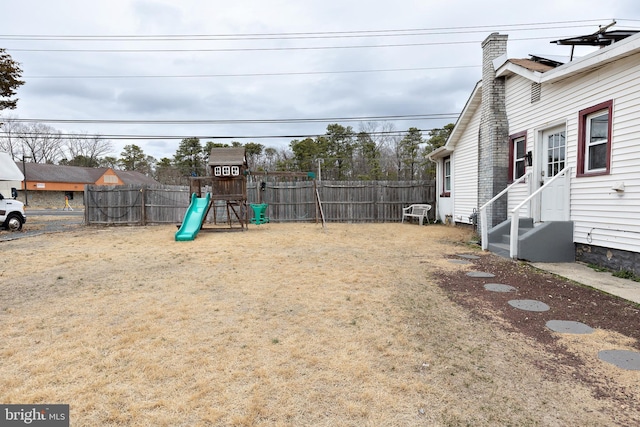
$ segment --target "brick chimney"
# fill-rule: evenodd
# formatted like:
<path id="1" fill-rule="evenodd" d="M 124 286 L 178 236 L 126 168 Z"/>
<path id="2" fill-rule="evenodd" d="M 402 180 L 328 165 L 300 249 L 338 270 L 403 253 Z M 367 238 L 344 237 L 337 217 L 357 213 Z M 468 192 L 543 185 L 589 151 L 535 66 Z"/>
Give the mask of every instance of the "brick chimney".
<path id="1" fill-rule="evenodd" d="M 482 42 L 483 58 L 481 117 L 479 134 L 478 167 L 478 202 L 480 207 L 505 188 L 508 184 L 509 149 L 508 144 L 509 129 L 506 112 L 505 93 L 505 78 L 496 78 L 493 60 L 507 53 L 507 35 L 492 33 Z M 487 211 L 488 226 L 490 228 L 505 220 L 507 216 L 507 199 L 506 194 L 493 204 Z"/>

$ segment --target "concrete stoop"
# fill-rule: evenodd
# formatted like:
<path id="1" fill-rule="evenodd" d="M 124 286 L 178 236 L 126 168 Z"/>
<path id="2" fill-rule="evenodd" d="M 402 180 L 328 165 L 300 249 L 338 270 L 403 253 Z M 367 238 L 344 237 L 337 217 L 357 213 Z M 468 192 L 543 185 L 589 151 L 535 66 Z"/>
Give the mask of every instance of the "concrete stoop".
<path id="1" fill-rule="evenodd" d="M 573 242 L 573 221 L 554 221 L 535 224 L 532 218 L 519 218 L 518 259 L 534 262 L 575 262 L 575 246 Z M 511 218 L 490 229 L 488 236 L 488 250 L 502 257 L 509 258 Z"/>

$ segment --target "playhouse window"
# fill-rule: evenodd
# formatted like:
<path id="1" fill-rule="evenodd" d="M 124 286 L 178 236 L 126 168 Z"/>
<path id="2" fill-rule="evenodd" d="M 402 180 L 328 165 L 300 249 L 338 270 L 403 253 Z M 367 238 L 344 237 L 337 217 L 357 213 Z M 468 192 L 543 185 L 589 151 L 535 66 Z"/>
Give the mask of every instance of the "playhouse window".
<path id="1" fill-rule="evenodd" d="M 221 176 L 222 174 L 222 170 L 221 166 L 215 166 L 214 169 L 214 176 Z"/>
<path id="2" fill-rule="evenodd" d="M 231 175 L 236 176 L 238 176 L 240 174 L 240 170 L 238 166 L 232 166 L 231 169 Z"/>
<path id="3" fill-rule="evenodd" d="M 227 176 L 231 175 L 231 170 L 230 166 L 223 166 L 222 169 L 222 174 L 223 176 Z"/>
<path id="4" fill-rule="evenodd" d="M 582 111 L 579 114 L 579 130 L 578 175 L 603 174 L 608 174 L 610 169 L 611 137 L 612 107 L 612 101 L 608 101 L 603 103 Z"/>

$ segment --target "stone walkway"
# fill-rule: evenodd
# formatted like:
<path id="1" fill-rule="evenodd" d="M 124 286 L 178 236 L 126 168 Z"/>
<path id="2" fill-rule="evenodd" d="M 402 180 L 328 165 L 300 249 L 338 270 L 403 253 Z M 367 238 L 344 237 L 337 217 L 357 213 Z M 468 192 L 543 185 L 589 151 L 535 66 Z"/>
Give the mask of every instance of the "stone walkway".
<path id="1" fill-rule="evenodd" d="M 601 273 L 581 264 L 573 263 L 560 263 L 556 264 L 536 263 L 535 267 L 561 276 L 585 285 L 640 303 L 640 283 L 614 277 L 609 273 Z M 604 361 L 626 370 L 640 370 L 640 352 L 626 350 L 604 349 L 598 352 L 598 357 Z M 570 319 L 549 319 L 545 326 L 556 333 L 577 334 L 588 334 L 594 331 L 590 326 Z M 536 312 L 544 312 L 550 309 L 548 305 L 540 301 L 526 299 L 508 300 L 508 304 L 515 309 Z M 483 287 L 489 292 L 516 292 L 517 288 L 509 284 L 487 283 Z M 466 276 L 477 279 L 487 279 L 495 277 L 493 274 L 479 271 L 469 271 Z M 459 257 L 465 260 L 470 259 L 474 255 L 458 254 Z M 460 263 L 453 258 L 452 263 Z"/>

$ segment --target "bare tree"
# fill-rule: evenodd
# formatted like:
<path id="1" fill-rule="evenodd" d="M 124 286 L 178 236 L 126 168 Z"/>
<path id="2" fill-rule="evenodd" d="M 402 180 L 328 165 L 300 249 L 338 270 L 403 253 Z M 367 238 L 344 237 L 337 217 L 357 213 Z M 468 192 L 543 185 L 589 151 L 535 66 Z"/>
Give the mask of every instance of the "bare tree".
<path id="1" fill-rule="evenodd" d="M 263 152 L 264 158 L 262 162 L 259 166 L 266 171 L 271 171 L 276 169 L 276 166 L 278 153 L 276 149 L 272 147 L 267 147 Z"/>
<path id="2" fill-rule="evenodd" d="M 56 163 L 62 157 L 62 139 L 61 132 L 50 126 L 41 123 L 33 122 L 35 123 L 22 124 L 18 136 L 22 143 L 22 151 L 23 155 L 28 156 L 36 163 Z"/>
<path id="3" fill-rule="evenodd" d="M 85 133 L 75 134 L 65 139 L 63 150 L 67 158 L 67 163 L 72 165 L 81 166 L 86 166 L 95 167 L 99 165 L 101 156 L 109 153 L 113 149 L 111 141 L 102 138 L 98 135 L 89 135 Z"/>
<path id="4" fill-rule="evenodd" d="M 380 122 L 376 121 L 360 122 L 360 131 L 368 133 L 376 146 L 376 150 L 380 156 L 380 160 L 381 178 L 385 177 L 390 178 L 397 178 L 398 174 L 397 170 L 398 168 L 398 155 L 397 150 L 401 138 L 397 134 L 393 123 L 385 121 Z"/>
<path id="5" fill-rule="evenodd" d="M 9 153 L 14 160 L 18 160 L 18 157 L 21 152 L 21 141 L 18 137 L 18 133 L 20 129 L 20 125 L 16 120 L 16 116 L 7 116 L 0 119 L 0 151 Z"/>

